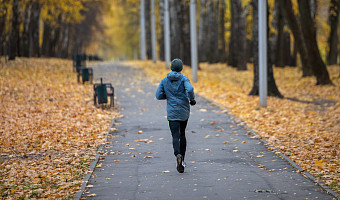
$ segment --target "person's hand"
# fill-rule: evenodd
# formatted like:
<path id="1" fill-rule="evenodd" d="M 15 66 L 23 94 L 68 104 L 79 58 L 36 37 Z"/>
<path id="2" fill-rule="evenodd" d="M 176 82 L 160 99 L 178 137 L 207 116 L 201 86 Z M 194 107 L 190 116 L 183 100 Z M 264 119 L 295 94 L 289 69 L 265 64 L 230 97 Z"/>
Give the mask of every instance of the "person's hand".
<path id="1" fill-rule="evenodd" d="M 194 106 L 196 103 L 196 101 L 195 100 L 191 100 L 190 103 L 190 105 Z"/>

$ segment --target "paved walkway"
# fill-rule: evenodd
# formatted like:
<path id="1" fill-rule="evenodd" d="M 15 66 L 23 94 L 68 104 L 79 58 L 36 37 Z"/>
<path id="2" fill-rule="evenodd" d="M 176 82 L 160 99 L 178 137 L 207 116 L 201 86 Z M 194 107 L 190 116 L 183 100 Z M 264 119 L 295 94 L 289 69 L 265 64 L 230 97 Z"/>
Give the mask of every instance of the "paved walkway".
<path id="1" fill-rule="evenodd" d="M 94 68 L 95 81 L 103 76 L 105 82 L 113 83 L 118 101 L 122 109 L 121 113 L 126 116 L 118 120 L 117 131 L 111 133 L 113 137 L 109 141 L 113 143 L 105 147 L 105 158 L 100 160 L 99 165 L 88 183 L 89 187 L 82 197 L 88 199 L 127 199 L 131 200 L 158 199 L 209 199 L 213 200 L 226 199 L 271 199 L 333 199 L 318 186 L 298 173 L 284 160 L 271 151 L 259 140 L 250 135 L 244 127 L 236 124 L 229 115 L 223 112 L 209 101 L 197 95 L 197 105 L 193 107 L 186 132 L 188 144 L 186 158 L 187 167 L 182 175 L 176 171 L 176 160 L 173 152 L 170 132 L 166 118 L 166 101 L 156 101 L 154 95 L 157 87 L 147 82 L 148 78 L 140 70 L 112 64 L 100 64 Z"/>

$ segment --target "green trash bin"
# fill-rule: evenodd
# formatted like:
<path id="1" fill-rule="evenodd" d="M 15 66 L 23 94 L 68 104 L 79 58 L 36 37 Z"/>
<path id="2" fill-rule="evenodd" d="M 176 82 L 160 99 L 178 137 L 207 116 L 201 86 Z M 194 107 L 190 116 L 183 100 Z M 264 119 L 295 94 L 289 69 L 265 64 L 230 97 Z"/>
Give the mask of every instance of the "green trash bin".
<path id="1" fill-rule="evenodd" d="M 82 78 L 83 84 L 86 80 L 88 83 L 89 79 L 89 69 L 87 68 L 82 68 Z"/>
<path id="2" fill-rule="evenodd" d="M 81 69 L 82 62 L 82 58 L 78 53 L 76 56 L 76 71 L 79 72 L 80 67 Z"/>
<path id="3" fill-rule="evenodd" d="M 98 99 L 98 104 L 107 103 L 108 101 L 107 96 L 107 92 L 106 85 L 104 84 L 100 84 L 102 85 L 98 85 L 96 88 L 96 91 Z"/>

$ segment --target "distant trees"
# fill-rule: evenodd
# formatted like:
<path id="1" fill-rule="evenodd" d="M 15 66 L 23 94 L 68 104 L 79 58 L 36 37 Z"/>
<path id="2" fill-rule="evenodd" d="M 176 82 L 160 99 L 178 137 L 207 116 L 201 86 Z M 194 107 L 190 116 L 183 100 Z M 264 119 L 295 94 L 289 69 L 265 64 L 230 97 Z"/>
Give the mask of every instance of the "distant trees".
<path id="1" fill-rule="evenodd" d="M 46 0 L 42 1 L 36 0 L 29 0 L 25 1 L 17 0 L 5 0 L 0 2 L 0 43 L 1 41 L 0 55 L 8 55 L 9 60 L 15 59 L 16 56 L 32 57 L 47 56 L 70 58 L 75 52 L 85 52 L 96 39 L 96 34 L 103 30 L 101 16 L 103 12 L 105 1 L 99 0 L 78 0 L 74 1 L 60 0 Z"/>
<path id="2" fill-rule="evenodd" d="M 100 0 L 24 0 L 1 0 L 0 5 L 0 55 L 8 55 L 8 59 L 13 59 L 17 56 L 33 57 L 44 56 L 51 56 L 69 58 L 76 52 L 100 53 L 104 56 L 111 57 L 115 56 L 119 59 L 126 59 L 137 58 L 138 52 L 138 21 L 139 0 L 116 0 L 112 1 Z M 315 76 L 318 84 L 331 84 L 325 63 L 330 64 L 337 64 L 339 54 L 338 49 L 339 10 L 340 0 L 323 1 L 319 0 L 267 0 L 269 9 L 268 36 L 270 62 L 277 67 L 293 66 L 299 63 L 302 68 L 303 76 Z M 199 62 L 206 62 L 213 63 L 222 62 L 241 70 L 247 69 L 247 61 L 256 64 L 256 58 L 253 49 L 256 45 L 256 38 L 253 29 L 255 21 L 253 13 L 254 1 L 250 0 L 197 0 L 197 13 L 198 54 Z M 191 62 L 190 52 L 189 7 L 190 0 L 169 0 L 170 16 L 171 58 L 180 57 L 189 66 Z M 158 58 L 164 61 L 164 0 L 156 0 Z M 145 0 L 146 42 L 147 57 L 151 60 L 150 0 Z M 320 35 L 320 27 L 327 27 L 330 31 L 326 34 Z M 329 14 L 318 12 L 320 7 L 327 7 Z M 320 25 L 320 15 L 329 20 Z M 296 62 L 298 57 L 301 62 Z"/>

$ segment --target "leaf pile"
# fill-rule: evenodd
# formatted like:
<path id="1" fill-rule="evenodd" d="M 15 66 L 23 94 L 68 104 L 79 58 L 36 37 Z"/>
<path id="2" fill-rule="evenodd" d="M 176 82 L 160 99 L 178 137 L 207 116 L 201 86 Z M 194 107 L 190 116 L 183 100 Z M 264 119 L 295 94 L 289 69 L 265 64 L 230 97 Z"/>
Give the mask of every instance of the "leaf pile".
<path id="1" fill-rule="evenodd" d="M 312 77 L 301 78 L 302 74 L 301 69 L 297 68 L 274 68 L 274 74 L 279 90 L 285 97 L 283 99 L 268 97 L 268 107 L 265 109 L 259 107 L 259 101 L 258 97 L 248 95 L 252 87 L 253 77 L 253 70 L 250 64 L 247 71 L 238 71 L 234 68 L 221 64 L 216 64 L 212 65 L 204 63 L 200 63 L 201 70 L 197 73 L 199 82 L 194 84 L 195 92 L 209 99 L 213 100 L 226 107 L 239 119 L 243 120 L 248 126 L 256 132 L 264 139 L 273 145 L 318 179 L 322 180 L 335 191 L 340 192 L 340 89 L 339 66 L 329 66 L 328 70 L 334 86 L 315 86 L 316 79 Z M 169 70 L 166 70 L 164 62 L 159 62 L 155 65 L 150 61 L 142 62 L 136 61 L 127 63 L 132 66 L 139 66 L 145 71 L 153 82 L 158 84 Z M 191 79 L 191 68 L 185 67 L 182 73 Z"/>
<path id="2" fill-rule="evenodd" d="M 9 62 L 0 68 L 0 190 L 0 198 L 9 199 L 23 199 L 38 198 L 53 199 L 60 198 L 64 199 L 71 198 L 78 190 L 84 176 L 88 172 L 88 168 L 96 153 L 97 147 L 106 140 L 104 135 L 112 118 L 118 117 L 117 113 L 111 111 L 99 109 L 93 106 L 92 96 L 93 92 L 92 86 L 79 84 L 76 80 L 76 74 L 72 72 L 72 61 L 57 59 L 19 59 Z"/>

